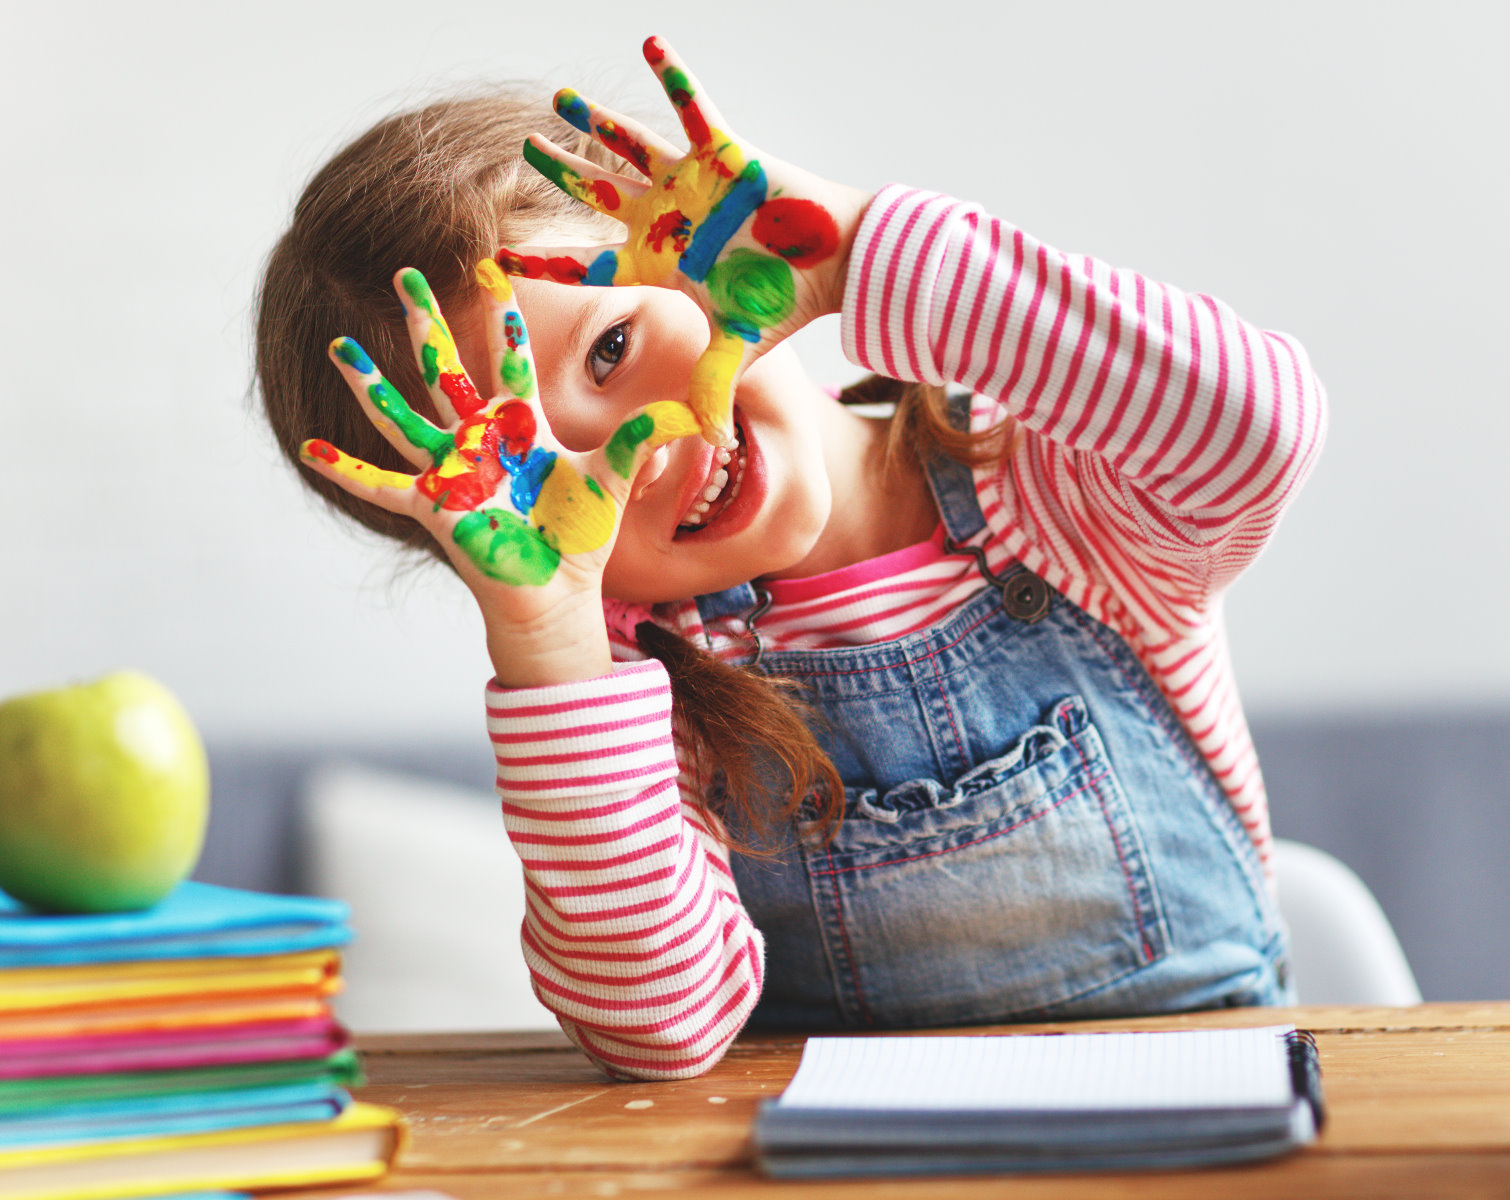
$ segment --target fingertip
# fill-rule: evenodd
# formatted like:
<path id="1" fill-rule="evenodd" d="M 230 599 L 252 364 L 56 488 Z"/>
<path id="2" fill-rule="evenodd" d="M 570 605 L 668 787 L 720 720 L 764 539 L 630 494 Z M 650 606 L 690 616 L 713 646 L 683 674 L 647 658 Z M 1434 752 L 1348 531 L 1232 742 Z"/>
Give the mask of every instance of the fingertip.
<path id="1" fill-rule="evenodd" d="M 652 66 L 657 66 L 664 62 L 666 55 L 666 48 L 664 43 L 658 35 L 651 35 L 644 42 L 642 46 L 642 53 L 647 63 Z"/>
<path id="2" fill-rule="evenodd" d="M 591 133 L 591 117 L 590 108 L 582 97 L 573 88 L 565 87 L 556 92 L 553 102 L 554 110 L 561 118 L 583 133 Z"/>
<path id="3" fill-rule="evenodd" d="M 299 452 L 302 460 L 312 463 L 317 461 L 334 464 L 338 459 L 340 454 L 333 445 L 324 439 L 316 438 L 307 439 L 301 444 Z"/>
<path id="4" fill-rule="evenodd" d="M 337 337 L 330 343 L 329 350 L 330 355 L 337 363 L 346 365 L 364 376 L 373 373 L 376 369 L 374 364 L 363 348 L 352 338 L 343 335 Z"/>
<path id="5" fill-rule="evenodd" d="M 476 263 L 475 274 L 478 283 L 500 304 L 507 304 L 513 300 L 513 289 L 507 274 L 493 258 L 485 258 Z"/>

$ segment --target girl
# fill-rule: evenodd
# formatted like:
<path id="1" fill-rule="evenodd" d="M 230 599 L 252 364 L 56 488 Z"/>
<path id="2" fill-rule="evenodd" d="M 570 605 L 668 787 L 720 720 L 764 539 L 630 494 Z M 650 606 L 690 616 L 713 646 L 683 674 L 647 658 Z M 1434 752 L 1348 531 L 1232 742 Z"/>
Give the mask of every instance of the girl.
<path id="1" fill-rule="evenodd" d="M 1285 942 L 1264 871 L 1270 842 L 1263 788 L 1223 645 L 1221 592 L 1258 553 L 1315 458 L 1324 425 L 1321 392 L 1295 342 L 1248 326 L 1225 306 L 1047 246 L 970 204 L 896 185 L 870 197 L 805 174 L 738 141 L 676 56 L 654 38 L 644 47 L 692 143 L 688 152 L 564 90 L 554 108 L 578 133 L 572 151 L 524 134 L 546 115 L 515 92 L 449 102 L 387 120 L 338 155 L 312 180 L 270 262 L 259 303 L 258 372 L 267 412 L 284 450 L 329 501 L 370 527 L 446 558 L 479 601 L 494 669 L 486 700 L 505 824 L 524 865 L 529 911 L 521 938 L 537 993 L 576 1044 L 613 1076 L 671 1079 L 707 1071 L 747 1021 L 768 1027 L 896 1027 L 1154 1012 L 1286 1000 Z M 840 312 L 846 353 L 878 374 L 837 400 L 803 376 L 783 339 L 825 312 Z M 402 310 L 384 296 L 382 273 L 398 263 Z M 856 414 L 857 400 L 894 403 L 889 419 Z M 329 351 L 356 404 L 316 351 L 339 333 Z"/>

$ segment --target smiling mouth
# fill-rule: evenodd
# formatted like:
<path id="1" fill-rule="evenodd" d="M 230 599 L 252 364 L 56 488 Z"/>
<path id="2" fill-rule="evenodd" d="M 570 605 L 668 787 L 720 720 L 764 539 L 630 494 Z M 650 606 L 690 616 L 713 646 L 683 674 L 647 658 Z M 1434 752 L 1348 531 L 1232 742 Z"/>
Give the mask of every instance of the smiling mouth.
<path id="1" fill-rule="evenodd" d="M 677 528 L 677 534 L 694 533 L 707 528 L 718 520 L 739 495 L 744 479 L 747 455 L 743 429 L 735 422 L 736 444 L 732 450 L 720 448 L 714 458 L 716 465 L 699 498 L 688 511 Z"/>

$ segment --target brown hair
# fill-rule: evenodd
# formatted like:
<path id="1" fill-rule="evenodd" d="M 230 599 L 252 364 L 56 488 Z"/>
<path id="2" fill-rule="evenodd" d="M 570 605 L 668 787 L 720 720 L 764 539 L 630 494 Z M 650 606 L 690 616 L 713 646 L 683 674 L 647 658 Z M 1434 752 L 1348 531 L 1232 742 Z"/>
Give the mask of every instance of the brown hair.
<path id="1" fill-rule="evenodd" d="M 425 274 L 442 307 L 463 313 L 474 290 L 473 265 L 505 244 L 524 244 L 602 222 L 525 164 L 519 150 L 529 131 L 548 132 L 567 149 L 619 170 L 627 169 L 604 149 L 557 118 L 539 89 L 512 86 L 439 102 L 387 118 L 337 153 L 308 183 L 268 261 L 256 303 L 256 372 L 263 408 L 283 455 L 297 466 L 301 442 L 316 436 L 378 466 L 407 473 L 412 469 L 365 417 L 325 355 L 327 345 L 338 334 L 358 340 L 418 413 L 435 419 L 391 286 L 392 273 L 411 266 Z M 725 777 L 727 801 L 755 832 L 793 815 L 810 793 L 819 797 L 819 820 L 830 834 L 842 815 L 843 783 L 814 736 L 795 684 L 728 665 L 650 624 L 637 633 L 643 651 L 665 663 L 672 681 L 678 734 L 697 762 L 717 765 Z M 845 392 L 846 402 L 896 402 L 888 451 L 891 461 L 904 454 L 948 453 L 965 461 L 984 461 L 993 450 L 950 426 L 941 390 L 874 377 Z M 299 467 L 300 479 L 340 513 L 411 550 L 448 562 L 443 551 L 417 522 L 361 501 L 314 473 Z M 766 780 L 775 766 L 786 778 L 786 800 L 772 812 Z"/>

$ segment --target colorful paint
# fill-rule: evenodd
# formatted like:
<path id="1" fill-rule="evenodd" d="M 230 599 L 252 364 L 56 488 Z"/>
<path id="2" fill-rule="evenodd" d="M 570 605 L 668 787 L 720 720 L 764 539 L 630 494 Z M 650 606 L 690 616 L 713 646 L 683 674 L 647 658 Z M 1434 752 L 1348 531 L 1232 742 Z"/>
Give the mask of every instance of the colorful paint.
<path id="1" fill-rule="evenodd" d="M 587 554 L 607 545 L 618 522 L 619 506 L 600 484 L 567 457 L 544 444 L 538 411 L 527 402 L 536 391 L 527 331 L 508 278 L 491 259 L 477 267 L 476 278 L 493 302 L 490 344 L 502 386 L 511 394 L 462 410 L 449 428 L 443 430 L 413 411 L 384 378 L 363 348 L 350 338 L 336 338 L 329 350 L 353 389 L 368 400 L 373 421 L 430 462 L 417 476 L 388 471 L 354 458 L 322 439 L 310 439 L 300 448 L 303 460 L 348 490 L 394 511 L 415 515 L 458 514 L 450 533 L 457 547 L 485 576 L 513 586 L 541 586 L 553 578 L 563 555 Z M 459 362 L 454 341 L 427 282 L 418 271 L 404 271 L 398 277 L 425 381 L 449 397 L 477 395 Z M 686 405 L 663 402 L 651 405 L 616 431 L 596 459 L 625 481 L 631 478 L 638 454 L 700 430 Z"/>
<path id="2" fill-rule="evenodd" d="M 525 158 L 566 193 L 626 225 L 626 240 L 586 261 L 574 255 L 531 254 L 504 248 L 496 260 L 509 273 L 587 286 L 647 285 L 680 287 L 702 301 L 714 334 L 695 371 L 689 399 L 708 440 L 727 444 L 732 437 L 732 391 L 742 365 L 764 344 L 784 337 L 804 283 L 797 275 L 833 258 L 841 238 L 836 220 L 820 203 L 798 196 L 778 194 L 760 160 L 749 157 L 734 137 L 719 127 L 721 120 L 687 69 L 657 37 L 644 42 L 644 55 L 678 114 L 691 147 L 684 156 L 656 155 L 611 115 L 566 88 L 556 94 L 555 112 L 648 175 L 650 186 L 586 178 L 550 150 L 526 143 Z"/>

